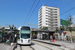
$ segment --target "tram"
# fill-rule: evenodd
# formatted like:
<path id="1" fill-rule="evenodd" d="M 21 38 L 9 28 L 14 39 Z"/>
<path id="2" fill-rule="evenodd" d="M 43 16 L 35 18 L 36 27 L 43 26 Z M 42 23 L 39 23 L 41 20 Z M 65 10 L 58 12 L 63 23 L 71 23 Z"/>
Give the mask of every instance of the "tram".
<path id="1" fill-rule="evenodd" d="M 27 26 L 22 26 L 18 28 L 19 32 L 19 38 L 17 40 L 17 44 L 30 45 L 31 45 L 31 36 L 32 38 L 31 28 Z"/>

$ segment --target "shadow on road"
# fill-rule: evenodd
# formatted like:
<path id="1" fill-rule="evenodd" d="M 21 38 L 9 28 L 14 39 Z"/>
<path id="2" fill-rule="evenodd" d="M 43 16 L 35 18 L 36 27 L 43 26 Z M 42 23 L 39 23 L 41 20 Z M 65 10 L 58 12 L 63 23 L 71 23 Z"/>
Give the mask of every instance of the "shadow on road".
<path id="1" fill-rule="evenodd" d="M 31 46 L 36 44 L 32 43 L 30 44 L 32 45 L 25 45 L 19 44 L 17 45 L 24 46 Z"/>
<path id="2" fill-rule="evenodd" d="M 33 43 L 31 43 L 31 45 L 36 45 Z"/>

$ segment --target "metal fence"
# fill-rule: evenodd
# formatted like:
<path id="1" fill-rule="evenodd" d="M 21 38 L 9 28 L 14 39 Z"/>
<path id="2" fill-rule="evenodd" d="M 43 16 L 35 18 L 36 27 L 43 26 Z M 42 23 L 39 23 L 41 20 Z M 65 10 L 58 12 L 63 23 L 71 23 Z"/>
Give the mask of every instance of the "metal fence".
<path id="1" fill-rule="evenodd" d="M 70 41 L 71 40 L 71 36 L 66 36 L 66 41 Z M 72 36 L 72 40 L 75 41 L 75 36 Z M 55 39 L 58 40 L 59 40 L 58 36 L 56 36 Z"/>
<path id="2" fill-rule="evenodd" d="M 72 36 L 72 40 L 75 41 L 75 36 Z M 71 37 L 69 35 L 67 40 L 71 40 Z"/>

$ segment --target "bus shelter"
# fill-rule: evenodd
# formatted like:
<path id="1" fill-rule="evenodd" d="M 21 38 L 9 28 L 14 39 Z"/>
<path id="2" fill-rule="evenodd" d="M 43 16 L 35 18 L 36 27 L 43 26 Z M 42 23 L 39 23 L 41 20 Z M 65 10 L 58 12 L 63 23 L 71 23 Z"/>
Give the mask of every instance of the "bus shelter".
<path id="1" fill-rule="evenodd" d="M 0 32 L 0 42 L 2 42 L 2 32 Z"/>
<path id="2" fill-rule="evenodd" d="M 48 40 L 50 39 L 50 35 L 51 35 L 54 36 L 52 35 L 56 32 L 55 31 L 43 30 L 38 31 L 40 30 L 34 30 L 36 31 L 32 31 L 32 37 L 33 39 L 37 39 Z"/>

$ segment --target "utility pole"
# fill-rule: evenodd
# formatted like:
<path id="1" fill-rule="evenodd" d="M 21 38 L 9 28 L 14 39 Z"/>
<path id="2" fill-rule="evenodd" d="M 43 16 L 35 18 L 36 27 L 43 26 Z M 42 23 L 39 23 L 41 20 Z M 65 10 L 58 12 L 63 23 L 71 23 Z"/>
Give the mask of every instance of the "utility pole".
<path id="1" fill-rule="evenodd" d="M 25 24 L 37 26 L 39 25 L 27 23 Z"/>

